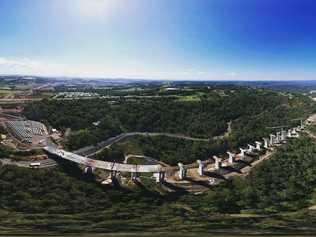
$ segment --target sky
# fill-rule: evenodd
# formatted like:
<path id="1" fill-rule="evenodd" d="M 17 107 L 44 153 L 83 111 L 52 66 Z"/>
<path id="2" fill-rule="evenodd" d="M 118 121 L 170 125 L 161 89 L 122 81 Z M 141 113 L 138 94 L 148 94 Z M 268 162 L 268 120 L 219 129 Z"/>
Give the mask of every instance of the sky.
<path id="1" fill-rule="evenodd" d="M 52 76 L 76 76 L 83 77 L 191 80 L 316 80 L 316 0 L 310 0 L 44 0 L 0 0 L 0 74 L 14 74 Z"/>

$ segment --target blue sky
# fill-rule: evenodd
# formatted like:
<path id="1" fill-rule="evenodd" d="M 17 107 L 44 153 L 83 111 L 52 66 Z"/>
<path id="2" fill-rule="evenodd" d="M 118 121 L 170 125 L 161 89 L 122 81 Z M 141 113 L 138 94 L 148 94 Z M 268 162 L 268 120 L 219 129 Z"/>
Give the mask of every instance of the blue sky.
<path id="1" fill-rule="evenodd" d="M 316 79 L 316 2 L 312 0 L 44 0 L 0 0 L 0 74 L 22 74 L 64 76 L 105 77 L 119 77 L 161 79 L 230 80 L 293 80 Z"/>

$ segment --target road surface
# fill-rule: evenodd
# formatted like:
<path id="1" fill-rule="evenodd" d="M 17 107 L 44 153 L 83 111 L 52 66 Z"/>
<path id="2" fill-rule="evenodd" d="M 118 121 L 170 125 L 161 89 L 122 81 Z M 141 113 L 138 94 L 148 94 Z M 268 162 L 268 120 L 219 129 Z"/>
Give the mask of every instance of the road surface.
<path id="1" fill-rule="evenodd" d="M 2 163 L 2 165 L 12 165 L 25 168 L 33 168 L 29 165 L 31 165 L 31 163 L 40 163 L 39 169 L 45 168 L 49 168 L 57 166 L 57 164 L 54 160 L 50 159 L 48 159 L 37 161 L 14 161 L 10 159 L 0 159 L 0 163 Z"/>
<path id="2" fill-rule="evenodd" d="M 67 160 L 90 167 L 97 168 L 110 171 L 126 172 L 135 173 L 154 173 L 161 172 L 164 168 L 160 165 L 138 165 L 126 164 L 96 160 L 95 160 L 85 157 L 60 149 L 57 148 L 53 146 L 46 146 L 48 147 L 44 147 L 44 150 L 49 153 L 53 155 L 57 156 L 63 159 Z"/>
<path id="3" fill-rule="evenodd" d="M 99 143 L 95 146 L 88 146 L 75 151 L 73 152 L 80 155 L 85 155 L 90 157 L 93 156 L 102 150 L 107 147 L 111 147 L 112 145 L 121 141 L 128 138 L 136 136 L 147 136 L 151 137 L 160 136 L 164 136 L 174 138 L 182 139 L 192 141 L 204 142 L 208 142 L 211 140 L 209 139 L 203 138 L 199 138 L 191 137 L 179 134 L 165 133 L 160 133 L 140 132 L 133 132 L 129 133 L 123 133 L 117 136 L 113 137 Z"/>

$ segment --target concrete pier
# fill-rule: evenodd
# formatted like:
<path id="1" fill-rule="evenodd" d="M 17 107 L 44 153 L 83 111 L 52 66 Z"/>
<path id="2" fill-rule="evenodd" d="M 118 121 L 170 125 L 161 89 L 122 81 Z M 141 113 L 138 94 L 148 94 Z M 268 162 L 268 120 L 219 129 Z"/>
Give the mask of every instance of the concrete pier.
<path id="1" fill-rule="evenodd" d="M 262 143 L 257 141 L 255 142 L 256 146 L 255 149 L 259 151 L 261 151 L 261 147 Z"/>
<path id="2" fill-rule="evenodd" d="M 90 166 L 88 166 L 84 168 L 84 173 L 87 174 L 93 174 L 95 170 L 95 168 Z"/>
<path id="3" fill-rule="evenodd" d="M 201 176 L 205 175 L 204 174 L 204 165 L 202 161 L 201 160 L 197 160 L 198 166 L 199 164 L 198 170 L 198 174 Z"/>
<path id="4" fill-rule="evenodd" d="M 165 179 L 165 172 L 156 172 L 158 173 L 154 173 L 153 175 L 156 181 L 156 183 L 162 183 Z"/>
<path id="5" fill-rule="evenodd" d="M 264 144 L 264 148 L 267 149 L 269 148 L 269 139 L 267 138 L 263 138 Z"/>
<path id="6" fill-rule="evenodd" d="M 215 169 L 217 169 L 217 170 L 221 168 L 222 166 L 222 159 L 216 156 L 213 156 L 213 158 L 215 161 Z"/>
<path id="7" fill-rule="evenodd" d="M 245 152 L 248 150 L 241 148 L 240 147 L 240 151 L 241 151 L 239 155 L 240 155 L 241 158 L 244 158 L 245 156 Z"/>
<path id="8" fill-rule="evenodd" d="M 275 144 L 275 140 L 276 136 L 274 134 L 270 134 L 270 143 L 269 141 L 270 144 L 268 145 L 273 146 Z"/>
<path id="9" fill-rule="evenodd" d="M 137 172 L 131 172 L 131 180 L 134 181 L 138 179 L 139 177 L 139 173 Z"/>
<path id="10" fill-rule="evenodd" d="M 280 143 L 281 141 L 281 132 L 277 132 L 276 139 L 276 143 Z"/>
<path id="11" fill-rule="evenodd" d="M 287 137 L 287 132 L 284 130 L 282 130 L 281 133 L 281 140 L 282 142 L 286 141 Z"/>
<path id="12" fill-rule="evenodd" d="M 298 138 L 299 136 L 299 134 L 297 128 L 293 128 L 291 132 L 291 137 L 293 137 Z"/>
<path id="13" fill-rule="evenodd" d="M 228 160 L 229 164 L 233 164 L 235 161 L 235 154 L 230 152 L 227 152 L 227 153 L 229 156 Z"/>
<path id="14" fill-rule="evenodd" d="M 179 179 L 182 180 L 186 178 L 186 173 L 187 171 L 184 166 L 183 163 L 178 163 L 179 170 L 178 175 Z"/>
<path id="15" fill-rule="evenodd" d="M 115 179 L 117 175 L 117 171 L 113 171 L 112 169 L 111 174 L 111 179 Z"/>
<path id="16" fill-rule="evenodd" d="M 301 121 L 300 129 L 302 130 L 306 129 L 305 128 L 303 121 Z"/>
<path id="17" fill-rule="evenodd" d="M 256 149 L 255 148 L 253 145 L 248 144 L 248 148 L 247 152 L 251 153 L 252 152 Z"/>

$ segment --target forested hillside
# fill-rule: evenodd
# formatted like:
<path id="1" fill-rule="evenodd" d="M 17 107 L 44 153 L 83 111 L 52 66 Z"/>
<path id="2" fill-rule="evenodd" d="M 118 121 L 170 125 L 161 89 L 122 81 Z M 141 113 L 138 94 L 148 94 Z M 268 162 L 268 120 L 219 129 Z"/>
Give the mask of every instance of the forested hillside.
<path id="1" fill-rule="evenodd" d="M 287 144 L 279 148 L 276 154 L 269 160 L 254 168 L 247 178 L 236 178 L 230 183 L 226 183 L 217 187 L 208 193 L 204 198 L 203 205 L 207 203 L 203 208 L 207 210 L 219 212 L 238 212 L 243 211 L 265 213 L 274 213 L 284 211 L 293 211 L 316 204 L 316 160 L 315 156 L 316 152 L 316 146 L 315 141 L 307 137 L 303 137 L 297 140 L 292 140 Z"/>
<path id="2" fill-rule="evenodd" d="M 119 151 L 124 154 L 144 155 L 164 162 L 170 165 L 177 165 L 180 161 L 185 164 L 196 162 L 197 159 L 204 160 L 209 159 L 211 155 L 217 155 L 222 154 L 226 152 L 228 148 L 228 141 L 220 139 L 218 140 L 211 140 L 208 142 L 194 141 L 190 141 L 182 139 L 172 138 L 163 136 L 151 137 L 142 137 L 140 136 L 114 145 L 109 149 L 104 149 L 104 151 L 98 155 L 99 159 L 111 160 L 111 156 L 104 156 L 102 153 L 112 151 Z"/>
<path id="3" fill-rule="evenodd" d="M 248 177 L 235 179 L 229 183 L 224 183 L 214 188 L 202 195 L 160 195 L 153 189 L 149 191 L 140 187 L 130 190 L 126 190 L 122 188 L 104 188 L 90 179 L 83 177 L 81 171 L 74 166 L 63 165 L 56 169 L 48 170 L 32 170 L 10 167 L 0 168 L 0 224 L 1 228 L 14 228 L 59 231 L 100 231 L 104 232 L 127 231 L 158 231 L 171 230 L 186 231 L 189 226 L 191 231 L 200 231 L 207 232 L 235 230 L 239 233 L 245 233 L 253 231 L 265 233 L 271 231 L 278 231 L 282 232 L 303 230 L 313 232 L 316 213 L 303 209 L 316 204 L 315 194 L 316 182 L 316 162 L 315 158 L 316 148 L 315 141 L 305 137 L 296 140 L 292 140 L 286 145 L 280 148 L 272 158 L 254 169 Z M 230 213 L 254 213 L 265 214 L 264 216 L 234 217 L 226 215 Z M 291 214 L 283 214 L 284 211 L 296 211 Z"/>
<path id="4" fill-rule="evenodd" d="M 231 147 L 235 147 L 262 137 L 274 131 L 266 127 L 285 125 L 289 126 L 299 124 L 299 120 L 291 121 L 294 119 L 303 118 L 315 110 L 311 100 L 305 96 L 284 94 L 267 90 L 229 87 L 220 89 L 216 88 L 205 88 L 197 90 L 194 95 L 172 98 L 165 98 L 161 97 L 141 99 L 127 99 L 123 97 L 114 103 L 110 103 L 104 99 L 63 101 L 53 100 L 45 100 L 41 102 L 28 105 L 25 109 L 25 114 L 27 118 L 41 121 L 63 131 L 67 128 L 71 128 L 73 132 L 67 143 L 68 149 L 77 149 L 83 146 L 92 144 L 123 132 L 165 132 L 181 134 L 195 137 L 208 138 L 223 135 L 227 129 L 227 123 L 232 121 L 232 133 L 228 141 Z M 97 121 L 101 121 L 97 127 L 92 123 Z"/>

